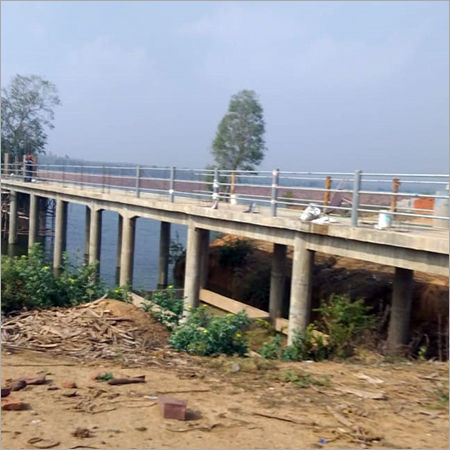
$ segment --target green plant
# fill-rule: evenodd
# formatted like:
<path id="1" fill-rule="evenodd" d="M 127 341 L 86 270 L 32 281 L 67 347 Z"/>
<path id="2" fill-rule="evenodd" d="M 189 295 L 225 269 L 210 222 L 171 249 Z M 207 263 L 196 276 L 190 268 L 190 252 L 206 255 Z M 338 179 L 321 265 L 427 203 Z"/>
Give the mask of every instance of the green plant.
<path id="1" fill-rule="evenodd" d="M 301 371 L 288 370 L 281 372 L 280 377 L 279 377 L 281 381 L 292 383 L 302 388 L 306 388 L 312 385 L 321 386 L 327 386 L 330 384 L 331 376 L 326 374 L 318 378 L 309 373 Z"/>
<path id="2" fill-rule="evenodd" d="M 260 351 L 261 357 L 268 359 L 281 359 L 283 352 L 282 353 L 281 336 L 279 335 L 274 336 L 268 341 L 264 343 Z"/>
<path id="3" fill-rule="evenodd" d="M 301 331 L 297 330 L 294 334 L 294 336 L 292 344 L 283 349 L 282 358 L 287 361 L 299 361 L 311 359 L 313 360 L 320 361 L 325 359 L 329 356 L 330 350 L 329 343 L 327 337 L 317 330 L 316 325 L 313 323 L 308 325 L 305 331 Z"/>
<path id="4" fill-rule="evenodd" d="M 29 309 L 36 308 L 46 308 L 54 306 L 68 306 L 93 300 L 101 296 L 104 290 L 103 285 L 97 274 L 97 264 L 83 264 L 76 267 L 72 265 L 64 254 L 60 276 L 56 277 L 46 261 L 40 244 L 36 244 L 30 251 L 28 256 L 24 255 L 13 258 L 6 256 L 2 256 L 2 269 L 1 278 L 2 300 L 1 310 L 5 314 L 25 308 Z"/>
<path id="5" fill-rule="evenodd" d="M 131 284 L 128 282 L 126 285 L 122 286 L 118 286 L 114 288 L 108 289 L 106 293 L 107 297 L 107 298 L 112 299 L 124 301 L 129 303 L 132 301 L 131 294 L 132 292 L 131 288 Z"/>
<path id="6" fill-rule="evenodd" d="M 169 252 L 169 262 L 170 264 L 174 264 L 178 262 L 181 258 L 185 257 L 186 251 L 185 247 L 184 246 L 180 241 L 179 235 L 177 231 L 176 234 L 176 238 L 170 241 Z"/>
<path id="7" fill-rule="evenodd" d="M 96 377 L 96 380 L 101 381 L 108 381 L 114 378 L 113 374 L 112 372 L 109 372 L 101 374 Z"/>
<path id="8" fill-rule="evenodd" d="M 204 306 L 198 308 L 187 318 L 186 322 L 177 328 L 170 336 L 169 341 L 175 349 L 187 352 L 193 354 L 205 356 L 219 354 L 223 354 L 230 355 L 234 354 L 243 355 L 248 352 L 248 345 L 247 340 L 243 337 L 244 327 L 248 325 L 250 321 L 246 313 L 243 311 L 235 315 L 231 314 L 224 316 L 212 316 Z"/>
<path id="9" fill-rule="evenodd" d="M 329 336 L 330 351 L 338 357 L 346 357 L 351 354 L 355 345 L 361 341 L 365 332 L 371 331 L 375 325 L 375 316 L 370 313 L 371 308 L 364 305 L 363 300 L 359 299 L 352 302 L 348 296 L 344 296 L 332 295 L 329 300 L 315 310 L 321 313 L 321 318 L 319 323 L 322 327 L 323 331 Z"/>
<path id="10" fill-rule="evenodd" d="M 184 304 L 182 299 L 177 298 L 176 292 L 173 286 L 169 286 L 166 290 L 154 292 L 152 295 L 151 300 L 146 303 L 143 308 L 145 311 L 149 312 L 159 321 L 171 330 L 178 326 L 183 313 Z"/>
<path id="11" fill-rule="evenodd" d="M 220 247 L 219 252 L 219 264 L 224 268 L 234 268 L 239 267 L 243 265 L 247 257 L 252 251 L 252 246 L 249 241 L 245 240 L 237 239 Z"/>

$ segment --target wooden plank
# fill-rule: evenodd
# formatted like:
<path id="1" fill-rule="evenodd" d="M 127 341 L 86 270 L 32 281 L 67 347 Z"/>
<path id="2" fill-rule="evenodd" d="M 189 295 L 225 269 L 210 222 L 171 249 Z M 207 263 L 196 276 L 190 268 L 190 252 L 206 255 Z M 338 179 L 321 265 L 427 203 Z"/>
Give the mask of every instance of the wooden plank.
<path id="1" fill-rule="evenodd" d="M 259 318 L 263 319 L 267 319 L 269 316 L 268 312 L 259 309 L 245 304 L 238 301 L 221 295 L 205 289 L 201 289 L 199 299 L 203 302 L 218 308 L 225 311 L 235 314 L 243 310 L 244 310 L 251 319 L 255 319 Z"/>
<path id="2" fill-rule="evenodd" d="M 280 332 L 286 335 L 288 334 L 288 328 L 289 322 L 287 319 L 281 318 L 277 318 L 275 321 L 275 327 L 276 331 Z"/>

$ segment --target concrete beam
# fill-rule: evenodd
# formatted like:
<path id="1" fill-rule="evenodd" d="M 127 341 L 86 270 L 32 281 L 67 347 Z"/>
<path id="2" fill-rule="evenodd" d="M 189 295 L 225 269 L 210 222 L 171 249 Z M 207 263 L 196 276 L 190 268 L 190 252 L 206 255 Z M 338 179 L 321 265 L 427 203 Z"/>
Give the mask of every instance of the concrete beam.
<path id="1" fill-rule="evenodd" d="M 277 318 L 281 317 L 282 307 L 284 296 L 286 273 L 286 258 L 287 246 L 280 244 L 274 244 L 273 250 L 270 289 L 269 310 L 271 322 L 274 324 Z"/>
<path id="2" fill-rule="evenodd" d="M 97 261 L 100 262 L 101 242 L 102 220 L 102 210 L 96 209 L 91 208 L 90 219 L 89 244 L 89 263 L 91 264 Z"/>
<path id="3" fill-rule="evenodd" d="M 62 255 L 65 250 L 65 246 L 67 229 L 66 225 L 67 225 L 66 217 L 67 213 L 67 202 L 64 201 L 58 198 L 56 201 L 55 231 L 54 240 L 53 271 L 54 269 L 55 274 L 59 274 L 61 268 L 62 262 Z"/>
<path id="4" fill-rule="evenodd" d="M 17 210 L 18 196 L 16 191 L 10 191 L 10 199 L 9 222 L 8 244 L 12 245 L 17 243 Z"/>
<path id="5" fill-rule="evenodd" d="M 123 217 L 121 251 L 121 257 L 120 272 L 119 283 L 122 287 L 128 283 L 132 285 L 133 271 L 134 248 L 135 234 L 135 229 L 136 217 Z"/>
<path id="6" fill-rule="evenodd" d="M 28 247 L 29 251 L 36 242 L 38 226 L 38 198 L 35 194 L 30 194 L 29 213 L 29 226 Z"/>
<path id="7" fill-rule="evenodd" d="M 188 228 L 186 258 L 185 275 L 184 290 L 185 295 L 184 306 L 184 315 L 187 316 L 191 313 L 192 308 L 198 307 L 199 301 L 200 279 L 200 253 L 201 231 L 192 224 Z"/>
<path id="8" fill-rule="evenodd" d="M 388 330 L 388 352 L 391 354 L 401 354 L 409 341 L 409 330 L 411 310 L 413 282 L 413 271 L 400 268 L 396 268 L 395 272 L 392 299 L 389 327 Z"/>
<path id="9" fill-rule="evenodd" d="M 169 260 L 171 229 L 171 224 L 168 222 L 161 222 L 160 227 L 159 257 L 158 278 L 158 289 L 165 289 L 168 285 L 168 276 Z"/>
<path id="10" fill-rule="evenodd" d="M 296 331 L 304 331 L 309 321 L 311 304 L 312 274 L 312 269 L 314 261 L 314 252 L 308 250 L 304 236 L 296 235 L 294 242 L 294 248 L 292 272 L 290 304 L 289 313 L 288 344 L 292 344 L 294 336 Z"/>

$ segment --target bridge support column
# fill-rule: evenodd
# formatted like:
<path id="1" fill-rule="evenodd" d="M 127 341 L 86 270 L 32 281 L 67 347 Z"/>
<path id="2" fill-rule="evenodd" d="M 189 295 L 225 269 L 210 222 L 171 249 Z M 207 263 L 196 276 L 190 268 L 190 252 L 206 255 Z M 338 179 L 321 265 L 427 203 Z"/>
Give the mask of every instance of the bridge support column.
<path id="1" fill-rule="evenodd" d="M 294 248 L 291 287 L 290 306 L 289 311 L 288 344 L 292 344 L 295 332 L 296 330 L 304 331 L 309 321 L 311 300 L 312 276 L 312 269 L 314 261 L 314 252 L 307 249 L 305 240 L 300 236 L 296 236 L 294 240 Z"/>
<path id="2" fill-rule="evenodd" d="M 270 287 L 269 312 L 272 324 L 274 325 L 277 318 L 281 317 L 283 298 L 284 300 L 284 293 L 286 273 L 286 253 L 287 249 L 286 245 L 278 244 L 274 244 L 273 250 L 272 263 Z"/>
<path id="3" fill-rule="evenodd" d="M 57 198 L 56 203 L 55 226 L 54 245 L 53 268 L 55 274 L 59 274 L 61 268 L 62 262 L 62 255 L 65 250 L 66 237 L 67 229 L 67 223 L 66 219 L 67 213 L 67 202 Z"/>
<path id="4" fill-rule="evenodd" d="M 102 210 L 92 208 L 90 212 L 90 217 L 89 240 L 89 263 L 91 264 L 96 261 L 100 262 L 101 242 L 102 220 Z"/>
<path id="5" fill-rule="evenodd" d="M 36 241 L 38 225 L 38 197 L 34 194 L 30 194 L 29 211 L 29 227 L 28 246 L 28 250 L 30 250 Z"/>
<path id="6" fill-rule="evenodd" d="M 169 257 L 170 246 L 171 224 L 168 222 L 161 222 L 160 227 L 159 257 L 158 282 L 157 289 L 165 289 L 168 285 L 168 279 Z"/>
<path id="7" fill-rule="evenodd" d="M 121 260 L 122 242 L 123 222 L 123 218 L 121 214 L 118 214 L 118 230 L 117 239 L 116 260 L 116 284 L 120 284 L 120 274 Z"/>
<path id="8" fill-rule="evenodd" d="M 89 254 L 90 238 L 91 210 L 89 206 L 85 206 L 85 220 L 84 241 L 84 260 L 87 264 L 89 261 Z"/>
<path id="9" fill-rule="evenodd" d="M 17 195 L 17 191 L 10 191 L 10 202 L 9 219 L 9 223 L 8 244 L 12 245 L 17 243 L 17 200 L 18 202 Z"/>
<path id="10" fill-rule="evenodd" d="M 200 259 L 200 254 L 201 230 L 197 228 L 191 223 L 188 228 L 185 272 L 184 291 L 185 298 L 184 303 L 184 315 L 187 316 L 191 313 L 192 308 L 198 307 L 199 302 L 200 276 L 200 270 L 201 266 Z"/>
<path id="11" fill-rule="evenodd" d="M 119 284 L 123 286 L 128 283 L 132 284 L 133 270 L 134 247 L 135 233 L 135 229 L 136 217 L 123 217 L 122 228 L 121 256 Z"/>
<path id="12" fill-rule="evenodd" d="M 413 281 L 413 270 L 400 268 L 396 267 L 395 272 L 392 299 L 390 319 L 388 331 L 388 352 L 391 354 L 399 354 L 403 352 L 404 346 L 408 344 L 409 336 L 409 329 L 411 308 Z"/>
<path id="13" fill-rule="evenodd" d="M 200 269 L 199 288 L 205 288 L 207 283 L 208 278 L 209 260 L 209 244 L 210 234 L 209 230 L 201 229 L 200 232 Z"/>

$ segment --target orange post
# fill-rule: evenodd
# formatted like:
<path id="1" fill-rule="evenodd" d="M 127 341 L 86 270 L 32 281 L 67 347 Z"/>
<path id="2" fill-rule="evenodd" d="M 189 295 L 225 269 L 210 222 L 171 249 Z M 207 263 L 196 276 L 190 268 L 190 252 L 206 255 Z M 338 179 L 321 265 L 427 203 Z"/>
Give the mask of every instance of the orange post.
<path id="1" fill-rule="evenodd" d="M 392 184 L 392 192 L 394 193 L 398 193 L 400 185 L 401 184 L 399 179 L 398 178 L 394 178 Z M 394 195 L 391 197 L 390 210 L 394 212 L 396 211 L 397 201 L 397 197 L 398 196 Z"/>
<path id="2" fill-rule="evenodd" d="M 330 191 L 332 179 L 331 176 L 327 176 L 325 180 L 325 187 L 326 191 L 324 193 L 323 205 L 326 206 L 329 204 L 330 198 Z"/>

